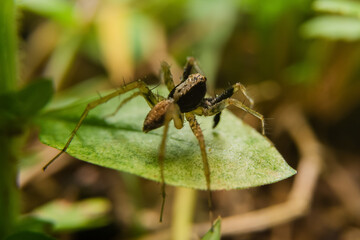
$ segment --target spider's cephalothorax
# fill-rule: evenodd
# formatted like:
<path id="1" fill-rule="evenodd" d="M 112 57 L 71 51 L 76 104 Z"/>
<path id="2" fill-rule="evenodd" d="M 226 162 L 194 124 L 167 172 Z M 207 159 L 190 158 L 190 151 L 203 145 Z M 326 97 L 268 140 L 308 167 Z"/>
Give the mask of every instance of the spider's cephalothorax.
<path id="1" fill-rule="evenodd" d="M 179 84 L 169 93 L 168 98 L 172 98 L 176 104 L 178 104 L 182 113 L 189 112 L 193 110 L 199 106 L 204 97 L 206 93 L 206 77 L 198 73 L 189 75 L 187 79 Z"/>
<path id="2" fill-rule="evenodd" d="M 143 129 L 144 132 L 147 132 L 162 126 L 164 125 L 165 119 L 166 114 L 169 112 L 169 108 L 173 105 L 174 109 L 169 117 L 174 120 L 174 124 L 176 128 L 180 129 L 183 125 L 183 113 L 189 112 L 197 108 L 200 104 L 204 97 L 206 93 L 206 78 L 197 72 L 196 74 L 191 74 L 187 79 L 176 86 L 172 90 L 169 94 L 167 99 L 161 101 L 154 106 L 150 111 L 146 117 L 144 122 Z"/>
<path id="3" fill-rule="evenodd" d="M 230 105 L 237 107 L 258 118 L 262 124 L 262 134 L 265 135 L 264 128 L 264 119 L 262 115 L 252 109 L 253 101 L 247 94 L 245 88 L 242 84 L 237 83 L 232 86 L 219 95 L 214 97 L 205 98 L 206 90 L 206 79 L 197 64 L 194 58 L 189 57 L 185 66 L 181 80 L 179 84 L 175 86 L 173 80 L 170 70 L 170 66 L 164 61 L 161 66 L 160 78 L 166 85 L 170 92 L 167 99 L 152 92 L 143 81 L 139 80 L 128 84 L 119 89 L 88 104 L 81 116 L 79 121 L 72 132 L 69 139 L 60 153 L 59 153 L 45 165 L 44 170 L 55 160 L 66 151 L 70 144 L 90 110 L 122 94 L 130 91 L 134 91 L 132 95 L 124 99 L 114 113 L 114 114 L 127 102 L 133 98 L 140 95 L 146 100 L 151 109 L 145 119 L 143 127 L 144 133 L 160 127 L 164 125 L 164 129 L 159 151 L 158 159 L 160 170 L 160 177 L 162 185 L 162 195 L 163 199 L 160 216 L 160 221 L 162 220 L 165 198 L 165 185 L 164 166 L 166 139 L 170 121 L 173 120 L 176 128 L 181 129 L 184 123 L 184 116 L 189 123 L 190 127 L 199 143 L 208 195 L 208 203 L 210 211 L 210 220 L 212 213 L 210 168 L 208 162 L 204 137 L 199 124 L 196 119 L 195 115 L 204 116 L 214 116 L 214 123 L 213 127 L 216 127 L 220 120 L 220 116 L 223 109 Z M 250 103 L 250 108 L 231 96 L 240 90 Z"/>

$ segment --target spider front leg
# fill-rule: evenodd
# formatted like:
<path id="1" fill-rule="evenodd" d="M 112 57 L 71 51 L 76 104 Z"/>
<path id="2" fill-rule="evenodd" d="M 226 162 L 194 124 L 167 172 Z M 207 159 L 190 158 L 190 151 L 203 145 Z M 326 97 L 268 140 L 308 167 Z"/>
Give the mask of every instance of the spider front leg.
<path id="1" fill-rule="evenodd" d="M 165 192 L 165 188 L 164 163 L 165 156 L 166 140 L 170 121 L 173 120 L 175 127 L 179 129 L 183 127 L 183 115 L 180 111 L 179 106 L 175 103 L 173 99 L 168 99 L 160 102 L 150 111 L 145 120 L 143 130 L 147 132 L 158 127 L 163 126 L 164 127 L 162 139 L 160 146 L 159 152 L 158 159 L 160 170 L 161 189 L 162 195 L 162 200 L 160 216 L 160 222 L 162 222 L 162 218 L 164 210 L 166 194 Z"/>
<path id="2" fill-rule="evenodd" d="M 210 98 L 209 100 L 209 104 L 211 105 L 215 105 L 220 102 L 231 97 L 234 94 L 239 91 L 241 91 L 248 101 L 250 105 L 249 107 L 243 104 L 245 106 L 250 109 L 252 109 L 254 104 L 254 101 L 247 93 L 245 86 L 244 87 L 241 83 L 237 83 L 232 86 L 224 91 L 223 93 L 219 95 L 214 98 Z M 215 115 L 214 120 L 213 128 L 215 128 L 218 124 L 220 120 L 221 111 L 220 111 Z M 249 111 L 244 110 L 247 112 Z"/>
<path id="3" fill-rule="evenodd" d="M 126 85 L 117 90 L 116 91 L 91 102 L 87 105 L 78 122 L 71 134 L 67 142 L 62 150 L 43 167 L 44 172 L 48 166 L 52 163 L 66 151 L 76 134 L 89 112 L 89 111 L 102 104 L 107 102 L 112 99 L 122 94 L 135 89 L 138 89 L 140 93 L 139 95 L 143 96 L 151 108 L 156 105 L 158 101 L 156 97 L 146 85 L 143 81 L 140 80 L 133 82 Z M 132 94 L 132 98 L 138 95 Z M 130 99 L 128 98 L 124 101 L 129 101 Z"/>
<path id="4" fill-rule="evenodd" d="M 261 127 L 262 131 L 261 132 L 264 137 L 265 135 L 265 121 L 263 115 L 252 109 L 236 99 L 230 98 L 228 99 L 226 99 L 225 102 L 226 106 L 233 105 L 241 109 L 257 118 L 261 121 Z"/>
<path id="5" fill-rule="evenodd" d="M 200 147 L 203 164 L 204 176 L 205 174 L 208 197 L 209 217 L 212 224 L 213 221 L 213 216 L 212 201 L 211 190 L 210 188 L 211 186 L 210 169 L 207 156 L 205 143 L 203 134 L 199 124 L 196 119 L 194 114 L 189 112 L 184 114 L 192 130 L 198 141 Z"/>
<path id="6" fill-rule="evenodd" d="M 164 83 L 169 91 L 171 91 L 175 86 L 173 79 L 172 73 L 171 73 L 170 69 L 170 65 L 164 61 L 161 63 L 160 76 L 160 81 Z"/>
<path id="7" fill-rule="evenodd" d="M 175 88 L 175 83 L 174 85 L 173 77 L 170 70 L 170 65 L 164 61 L 161 64 L 160 74 L 160 78 L 161 82 L 164 82 L 170 92 Z M 194 57 L 188 57 L 183 72 L 181 79 L 181 82 L 185 81 L 189 76 L 191 73 L 193 69 L 197 72 L 203 75 L 202 71 L 198 65 Z"/>
<path id="8" fill-rule="evenodd" d="M 203 71 L 202 71 L 197 62 L 195 58 L 193 57 L 187 57 L 187 61 L 184 68 L 182 77 L 181 82 L 185 81 L 189 76 L 190 75 L 192 70 L 195 69 L 196 72 L 202 74 L 200 75 L 204 75 Z"/>
<path id="9" fill-rule="evenodd" d="M 162 201 L 160 215 L 160 220 L 158 221 L 162 222 L 162 219 L 164 210 L 166 194 L 165 189 L 166 183 L 165 185 L 164 166 L 165 152 L 166 144 L 166 140 L 169 127 L 169 124 L 171 120 L 170 113 L 171 109 L 169 112 L 167 112 L 165 117 L 163 134 L 159 152 L 158 159 L 160 169 L 161 187 Z"/>
<path id="10" fill-rule="evenodd" d="M 214 105 L 216 98 L 214 99 L 207 99 L 207 100 L 204 104 L 205 106 L 198 107 L 197 109 L 192 112 L 196 113 L 194 114 L 207 116 L 218 115 L 220 114 L 222 110 L 231 105 L 235 106 L 252 115 L 257 118 L 261 121 L 261 128 L 262 128 L 261 132 L 264 137 L 265 135 L 265 121 L 263 115 L 252 109 L 241 102 L 239 100 L 231 98 L 227 98 L 217 102 Z"/>

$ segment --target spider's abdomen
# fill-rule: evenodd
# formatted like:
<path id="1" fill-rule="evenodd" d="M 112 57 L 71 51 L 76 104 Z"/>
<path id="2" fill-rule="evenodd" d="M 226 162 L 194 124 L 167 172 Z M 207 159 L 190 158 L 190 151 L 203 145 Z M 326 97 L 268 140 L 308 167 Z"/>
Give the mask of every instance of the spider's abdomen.
<path id="1" fill-rule="evenodd" d="M 161 101 L 152 108 L 146 117 L 143 126 L 143 130 L 144 132 L 148 132 L 152 130 L 160 127 L 164 125 L 165 117 L 167 111 L 172 101 L 167 99 L 162 101 Z"/>
<path id="2" fill-rule="evenodd" d="M 194 74 L 191 74 L 187 79 L 176 86 L 170 93 L 168 97 L 174 99 L 174 102 L 179 106 L 181 113 L 189 112 L 197 108 L 206 94 L 206 77 L 198 73 Z"/>

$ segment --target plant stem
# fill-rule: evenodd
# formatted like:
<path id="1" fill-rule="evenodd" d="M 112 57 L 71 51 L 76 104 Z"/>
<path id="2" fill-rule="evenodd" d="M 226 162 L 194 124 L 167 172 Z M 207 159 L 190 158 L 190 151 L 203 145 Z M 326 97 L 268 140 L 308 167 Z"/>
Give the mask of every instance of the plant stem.
<path id="1" fill-rule="evenodd" d="M 16 184 L 16 174 L 17 176 L 16 160 L 13 148 L 15 145 L 13 139 L 6 139 L 3 135 L 0 138 L 0 151 L 1 155 L 0 162 L 1 165 L 0 170 L 0 227 L 0 239 L 4 239 L 8 234 L 12 232 L 18 215 L 18 192 Z"/>
<path id="2" fill-rule="evenodd" d="M 0 134 L 0 217 L 0 239 L 4 239 L 13 229 L 18 213 L 18 194 L 16 184 L 16 178 L 17 166 L 14 148 L 17 147 L 15 141 L 15 137 L 4 134 Z M 17 43 L 15 13 L 16 15 L 15 2 L 12 0 L 3 0 L 0 4 L 0 94 L 16 90 L 17 84 L 17 55 L 16 53 Z"/>
<path id="3" fill-rule="evenodd" d="M 175 198 L 173 208 L 173 222 L 171 230 L 172 237 L 171 239 L 181 240 L 190 239 L 192 229 L 192 225 L 193 215 L 196 197 L 196 190 L 188 188 L 176 187 Z"/>
<path id="4" fill-rule="evenodd" d="M 16 38 L 15 15 L 15 4 L 13 0 L 3 0 L 0 4 L 0 61 L 1 65 L 0 70 L 0 94 L 8 91 L 16 89 L 17 72 L 16 55 L 16 48 L 17 42 Z"/>

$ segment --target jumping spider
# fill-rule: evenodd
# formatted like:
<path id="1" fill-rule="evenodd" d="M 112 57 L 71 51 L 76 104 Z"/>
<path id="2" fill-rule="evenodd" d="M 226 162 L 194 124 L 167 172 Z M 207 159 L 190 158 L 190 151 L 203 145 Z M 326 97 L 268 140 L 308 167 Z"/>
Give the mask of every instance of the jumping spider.
<path id="1" fill-rule="evenodd" d="M 189 57 L 186 62 L 180 84 L 175 86 L 169 65 L 164 61 L 161 66 L 160 77 L 170 92 L 167 98 L 161 96 L 152 92 L 142 80 L 132 82 L 122 87 L 114 92 L 89 103 L 81 116 L 79 121 L 61 152 L 59 153 L 44 166 L 44 170 L 61 155 L 66 151 L 90 110 L 122 94 L 132 90 L 137 90 L 122 102 L 116 110 L 114 114 L 119 110 L 121 106 L 133 98 L 141 95 L 147 102 L 151 109 L 145 119 L 142 131 L 146 133 L 157 128 L 164 126 L 163 134 L 158 157 L 160 169 L 162 197 L 162 203 L 160 217 L 160 223 L 162 218 L 165 200 L 165 182 L 164 173 L 165 143 L 170 121 L 173 120 L 176 128 L 182 129 L 185 117 L 198 141 L 200 148 L 203 164 L 203 169 L 206 181 L 208 196 L 208 203 L 211 221 L 212 217 L 211 182 L 210 172 L 204 138 L 201 128 L 194 115 L 203 116 L 214 116 L 214 121 L 213 128 L 215 128 L 219 122 L 221 113 L 227 106 L 231 105 L 235 106 L 256 117 L 261 121 L 262 127 L 262 134 L 265 135 L 264 128 L 264 119 L 262 115 L 252 109 L 253 104 L 253 100 L 247 95 L 245 87 L 240 83 L 236 83 L 221 94 L 214 97 L 205 97 L 206 91 L 206 79 L 193 57 Z M 250 107 L 235 99 L 231 98 L 233 94 L 240 90 L 250 103 Z"/>

